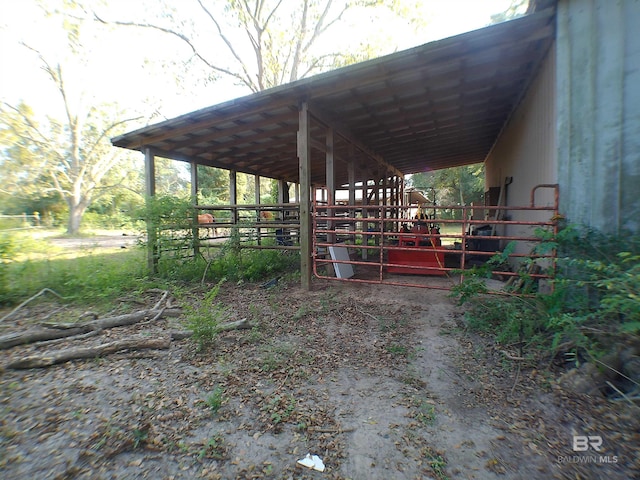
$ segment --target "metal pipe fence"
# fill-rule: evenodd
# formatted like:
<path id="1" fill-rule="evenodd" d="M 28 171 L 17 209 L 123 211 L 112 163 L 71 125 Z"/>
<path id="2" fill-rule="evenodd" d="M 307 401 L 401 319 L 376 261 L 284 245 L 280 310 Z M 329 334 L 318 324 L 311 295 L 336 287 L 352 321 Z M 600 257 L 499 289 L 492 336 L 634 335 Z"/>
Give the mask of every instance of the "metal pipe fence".
<path id="1" fill-rule="evenodd" d="M 415 206 L 354 205 L 331 205 L 316 201 L 313 206 L 313 270 L 316 277 L 333 280 L 397 285 L 448 290 L 465 279 L 465 272 L 486 264 L 492 257 L 499 255 L 503 262 L 489 263 L 493 277 L 509 282 L 524 276 L 537 282 L 550 279 L 555 275 L 556 253 L 553 248 L 543 249 L 544 240 L 536 229 L 548 230 L 555 238 L 558 228 L 558 190 L 556 185 L 538 185 L 532 190 L 530 206 L 449 206 L 429 205 L 421 210 L 427 213 L 411 219 L 410 213 L 416 210 Z M 553 206 L 535 206 L 535 192 L 541 188 L 554 188 Z M 459 218 L 442 218 L 445 214 Z M 494 218 L 488 218 L 488 212 L 493 214 Z"/>

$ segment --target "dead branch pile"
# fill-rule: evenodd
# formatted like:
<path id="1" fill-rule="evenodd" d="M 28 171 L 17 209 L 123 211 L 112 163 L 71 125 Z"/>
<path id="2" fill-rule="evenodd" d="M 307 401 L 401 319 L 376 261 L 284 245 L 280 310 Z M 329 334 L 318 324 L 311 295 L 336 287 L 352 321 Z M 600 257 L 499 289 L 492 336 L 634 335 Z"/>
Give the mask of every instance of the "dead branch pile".
<path id="1" fill-rule="evenodd" d="M 180 309 L 171 308 L 171 299 L 168 291 L 153 290 L 152 293 L 162 293 L 161 297 L 152 308 L 121 315 L 99 318 L 94 313 L 90 314 L 94 319 L 87 322 L 82 321 L 88 314 L 83 315 L 79 321 L 71 323 L 44 322 L 25 331 L 9 333 L 0 337 L 0 351 L 27 344 L 49 345 L 68 340 L 81 340 L 98 335 L 108 329 L 132 325 L 143 322 L 152 324 L 164 316 L 176 316 L 180 314 Z M 46 367 L 77 359 L 95 358 L 125 350 L 168 349 L 172 341 L 182 340 L 191 336 L 192 331 L 166 331 L 160 336 L 139 335 L 91 346 L 74 347 L 26 356 L 9 362 L 0 368 L 9 369 L 25 369 Z M 252 324 L 245 318 L 243 319 L 218 326 L 218 331 L 252 328 Z M 10 313 L 15 314 L 18 308 Z M 20 307 L 28 303 L 24 302 Z"/>

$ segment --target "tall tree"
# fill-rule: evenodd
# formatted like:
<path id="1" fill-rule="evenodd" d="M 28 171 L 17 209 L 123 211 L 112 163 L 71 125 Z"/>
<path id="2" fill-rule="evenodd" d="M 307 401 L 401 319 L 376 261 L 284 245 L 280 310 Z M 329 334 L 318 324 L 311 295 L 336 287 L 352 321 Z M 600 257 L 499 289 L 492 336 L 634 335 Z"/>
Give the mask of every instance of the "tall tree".
<path id="1" fill-rule="evenodd" d="M 32 213 L 36 211 L 49 217 L 64 210 L 64 202 L 56 193 L 50 190 L 51 182 L 47 174 L 41 167 L 41 163 L 32 144 L 21 140 L 28 134 L 27 129 L 22 119 L 26 117 L 33 118 L 33 111 L 23 101 L 13 109 L 0 110 L 2 117 L 0 124 L 0 174 L 2 181 L 0 188 L 0 198 L 1 212 L 8 214 Z"/>
<path id="2" fill-rule="evenodd" d="M 109 120 L 110 111 L 93 107 L 83 114 L 73 113 L 67 101 L 61 66 L 52 67 L 46 64 L 47 71 L 57 86 L 65 104 L 66 118 L 61 121 L 50 117 L 46 122 L 39 122 L 30 110 L 23 105 L 13 106 L 5 103 L 0 106 L 0 113 L 3 119 L 0 129 L 10 130 L 18 141 L 3 151 L 2 170 L 16 172 L 13 185 L 18 191 L 31 192 L 40 188 L 40 197 L 47 197 L 54 191 L 64 200 L 68 208 L 67 234 L 76 234 L 79 230 L 83 214 L 94 199 L 102 195 L 110 189 L 119 186 L 120 182 L 116 181 L 110 185 L 104 182 L 115 170 L 124 153 L 111 148 L 108 140 L 111 135 L 117 133 L 128 120 Z"/>
<path id="3" fill-rule="evenodd" d="M 157 0 L 152 3 L 161 14 L 146 22 L 111 19 L 105 14 L 94 9 L 94 18 L 104 23 L 145 28 L 159 31 L 172 36 L 184 43 L 205 68 L 208 82 L 212 82 L 224 77 L 254 92 L 299 79 L 337 64 L 348 55 L 339 52 L 319 53 L 314 47 L 341 19 L 347 10 L 356 6 L 378 4 L 375 0 L 336 1 L 332 0 L 301 0 L 297 2 L 286 2 L 282 0 L 195 0 L 195 10 L 187 8 L 180 2 L 179 8 L 172 0 Z"/>
<path id="4" fill-rule="evenodd" d="M 0 166 L 3 172 L 15 172 L 13 187 L 39 189 L 42 197 L 55 193 L 65 202 L 68 209 L 67 233 L 74 234 L 78 232 L 83 214 L 94 199 L 121 184 L 119 177 L 126 175 L 126 171 L 119 171 L 120 160 L 129 155 L 110 146 L 109 137 L 122 132 L 129 121 L 120 110 L 113 106 L 99 102 L 82 88 L 87 67 L 92 59 L 90 51 L 93 38 L 83 38 L 79 23 L 43 11 L 43 17 L 50 22 L 57 22 L 59 38 L 47 38 L 48 44 L 42 44 L 41 48 L 48 50 L 46 54 L 33 47 L 23 44 L 24 54 L 32 56 L 43 72 L 44 84 L 50 93 L 47 103 L 39 113 L 27 107 L 25 103 L 14 104 L 7 102 L 0 102 L 0 130 L 4 131 L 3 139 L 11 141 L 0 150 L 3 156 Z M 29 72 L 34 78 L 38 72 Z M 43 113 L 48 108 L 48 114 Z"/>

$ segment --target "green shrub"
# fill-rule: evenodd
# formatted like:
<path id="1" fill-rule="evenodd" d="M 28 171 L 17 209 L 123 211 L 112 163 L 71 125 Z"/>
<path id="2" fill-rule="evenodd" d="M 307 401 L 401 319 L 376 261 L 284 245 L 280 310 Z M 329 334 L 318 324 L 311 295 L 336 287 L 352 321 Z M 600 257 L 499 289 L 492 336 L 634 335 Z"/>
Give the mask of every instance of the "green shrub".
<path id="1" fill-rule="evenodd" d="M 186 319 L 186 326 L 192 333 L 192 340 L 198 344 L 199 350 L 203 350 L 214 342 L 219 332 L 218 326 L 230 317 L 229 308 L 216 301 L 217 296 L 222 285 L 226 279 L 222 279 L 205 295 L 201 303 L 197 306 L 186 304 L 184 308 Z"/>
<path id="2" fill-rule="evenodd" d="M 492 263 L 499 262 L 504 254 L 494 257 L 487 268 L 482 267 L 465 272 L 466 280 L 452 291 L 461 303 L 470 302 L 465 317 L 470 329 L 493 333 L 497 342 L 529 347 L 534 345 L 553 356 L 561 348 L 586 357 L 595 357 L 612 348 L 616 342 L 628 335 L 640 333 L 640 236 L 628 234 L 614 236 L 579 228 L 571 227 L 560 232 L 557 238 L 544 231 L 538 232 L 543 241 L 537 250 L 541 252 L 558 249 L 557 270 L 553 292 L 549 294 L 536 293 L 533 281 L 529 296 L 511 295 L 488 295 L 482 279 L 487 275 Z"/>

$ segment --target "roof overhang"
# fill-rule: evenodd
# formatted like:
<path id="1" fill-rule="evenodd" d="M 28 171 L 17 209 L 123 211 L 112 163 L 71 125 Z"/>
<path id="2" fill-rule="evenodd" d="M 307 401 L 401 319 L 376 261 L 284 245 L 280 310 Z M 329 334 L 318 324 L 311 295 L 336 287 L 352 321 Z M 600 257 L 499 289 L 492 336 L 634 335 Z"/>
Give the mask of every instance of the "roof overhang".
<path id="1" fill-rule="evenodd" d="M 297 137 L 300 104 L 306 101 L 313 118 L 311 138 L 319 146 L 312 155 L 312 162 L 323 163 L 325 154 L 322 150 L 328 126 L 335 129 L 334 156 L 336 160 L 336 180 L 339 185 L 347 182 L 346 160 L 353 158 L 354 148 L 382 161 L 396 171 L 406 174 L 482 162 L 525 92 L 554 39 L 554 10 L 550 8 L 520 18 L 336 70 L 219 104 L 113 138 L 112 145 L 135 150 L 149 149 L 154 155 L 294 182 L 298 181 Z M 312 168 L 312 184 L 324 184 L 324 168 Z"/>

